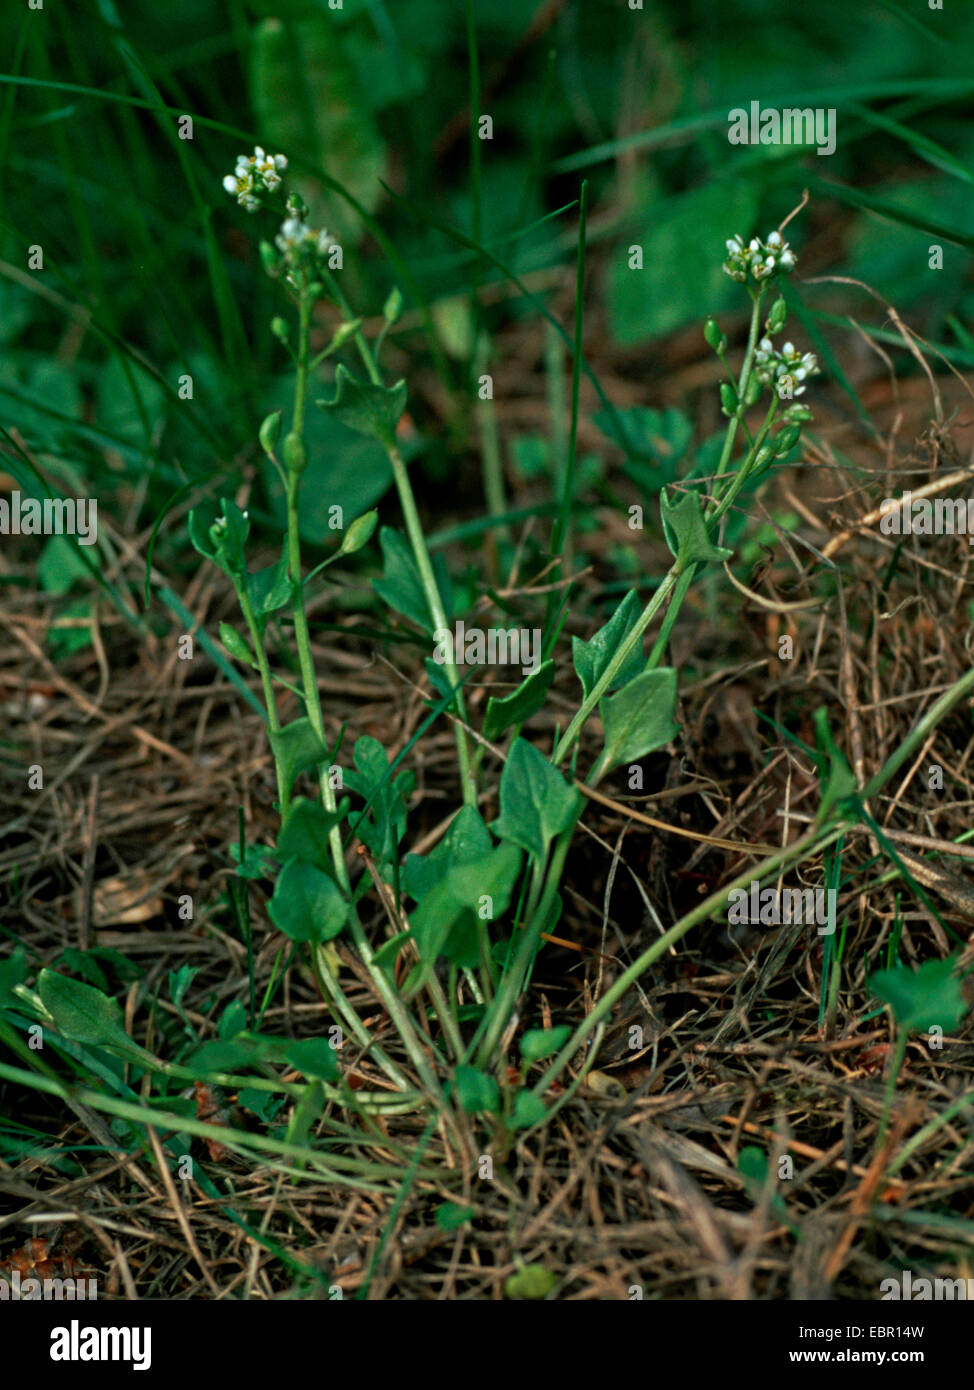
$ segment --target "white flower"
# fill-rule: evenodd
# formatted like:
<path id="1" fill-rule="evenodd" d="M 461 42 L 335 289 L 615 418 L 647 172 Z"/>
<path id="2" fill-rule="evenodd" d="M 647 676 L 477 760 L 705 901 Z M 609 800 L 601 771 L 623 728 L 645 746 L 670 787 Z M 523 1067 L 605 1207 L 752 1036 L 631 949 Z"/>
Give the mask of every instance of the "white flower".
<path id="1" fill-rule="evenodd" d="M 765 241 L 754 236 L 745 247 L 743 238 L 738 235 L 724 242 L 729 256 L 723 266 L 725 272 L 738 282 L 745 282 L 749 279 L 759 282 L 782 273 L 788 273 L 794 268 L 796 261 L 794 253 L 777 230 L 769 233 Z"/>
<path id="2" fill-rule="evenodd" d="M 238 202 L 249 211 L 256 211 L 261 205 L 260 194 L 275 192 L 281 185 L 281 173 L 287 166 L 287 158 L 282 155 L 268 155 L 262 147 L 256 146 L 252 155 L 239 155 L 236 160 L 234 175 L 228 175 L 223 181 L 223 188 L 230 194 L 237 197 Z"/>

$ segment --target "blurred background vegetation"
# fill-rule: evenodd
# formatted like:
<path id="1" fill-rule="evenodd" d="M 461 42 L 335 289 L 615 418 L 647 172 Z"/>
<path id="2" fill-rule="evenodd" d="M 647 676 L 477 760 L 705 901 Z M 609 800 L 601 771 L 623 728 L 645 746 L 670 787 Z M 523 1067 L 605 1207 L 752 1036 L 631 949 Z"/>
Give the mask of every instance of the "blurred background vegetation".
<path id="1" fill-rule="evenodd" d="M 256 144 L 286 152 L 315 216 L 343 242 L 345 292 L 359 314 L 377 316 L 391 287 L 400 286 L 406 307 L 383 352 L 386 370 L 411 380 L 409 449 L 421 494 L 447 517 L 482 514 L 472 401 L 495 335 L 523 326 L 540 340 L 542 306 L 571 332 L 571 297 L 556 304 L 555 291 L 573 283 L 580 180 L 589 179 L 586 354 L 630 382 L 640 407 L 654 405 L 682 338 L 708 312 L 740 314 L 737 289 L 719 270 L 726 236 L 771 228 L 809 191 L 810 206 L 790 228 L 803 276 L 822 271 L 869 281 L 961 370 L 973 366 L 971 248 L 974 243 L 974 126 L 969 120 L 971 7 L 956 2 L 937 12 L 913 0 L 820 0 L 787 6 L 779 0 L 643 0 L 448 0 L 277 0 L 272 4 L 225 0 L 88 0 L 71 6 L 7 4 L 0 23 L 5 70 L 0 76 L 0 444 L 7 487 L 97 495 L 103 512 L 144 541 L 161 520 L 158 554 L 177 570 L 195 563 L 182 553 L 186 509 L 204 493 L 225 494 L 256 461 L 255 426 L 287 389 L 288 359 L 266 325 L 287 307 L 281 288 L 262 273 L 256 242 L 277 230 L 271 220 L 243 213 L 220 187 L 237 154 Z M 730 147 L 727 111 L 756 99 L 766 106 L 835 107 L 839 146 L 830 158 L 793 146 Z M 339 433 L 315 420 L 319 482 L 356 514 L 375 502 L 389 484 L 383 459 L 358 437 Z M 854 291 L 844 286 L 809 295 L 797 284 L 791 297 L 828 374 L 860 408 L 834 352 Z M 58 593 L 106 580 L 104 544 L 96 561 L 64 538 L 51 538 L 40 562 L 41 586 Z M 554 439 L 504 430 L 503 402 L 498 402 L 505 466 L 516 479 L 546 471 Z M 663 429 L 677 458 L 695 424 L 630 408 L 622 416 L 635 477 L 647 420 Z M 471 139 L 470 108 L 492 117 L 492 139 Z M 138 602 L 117 574 L 108 584 L 117 603 L 133 612 Z M 570 363 L 570 351 L 548 332 L 549 365 Z M 28 247 L 43 247 L 44 270 L 28 270 Z M 928 269 L 932 243 L 943 246 L 943 271 Z M 192 139 L 179 139 L 179 116 L 193 116 Z M 644 270 L 629 269 L 630 246 L 642 247 Z M 308 539 L 321 539 L 318 516 L 307 516 Z M 880 315 L 870 333 L 896 339 Z M 276 505 L 270 486 L 254 511 Z M 193 399 L 179 396 L 188 373 Z"/>

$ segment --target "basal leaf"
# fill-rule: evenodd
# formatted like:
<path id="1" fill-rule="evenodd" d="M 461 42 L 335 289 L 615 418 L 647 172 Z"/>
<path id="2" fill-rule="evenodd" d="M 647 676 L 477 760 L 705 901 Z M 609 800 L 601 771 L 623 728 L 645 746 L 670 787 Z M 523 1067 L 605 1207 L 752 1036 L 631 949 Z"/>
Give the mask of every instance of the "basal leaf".
<path id="1" fill-rule="evenodd" d="M 291 859 L 283 868 L 276 882 L 274 893 L 268 904 L 268 912 L 276 927 L 293 941 L 318 943 L 332 939 L 340 933 L 348 916 L 348 905 L 335 880 L 314 865 L 299 859 Z"/>
<path id="2" fill-rule="evenodd" d="M 560 772 L 531 744 L 520 738 L 513 743 L 501 777 L 499 797 L 501 814 L 491 827 L 498 837 L 519 845 L 540 860 L 545 858 L 552 838 L 568 828 L 577 816 L 581 800 L 579 794 L 569 786 Z"/>

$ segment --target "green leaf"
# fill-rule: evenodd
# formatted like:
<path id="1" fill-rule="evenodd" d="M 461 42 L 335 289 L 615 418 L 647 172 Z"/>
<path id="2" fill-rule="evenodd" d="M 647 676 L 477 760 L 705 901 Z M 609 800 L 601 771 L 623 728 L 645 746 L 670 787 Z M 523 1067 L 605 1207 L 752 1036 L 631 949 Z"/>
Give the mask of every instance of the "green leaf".
<path id="1" fill-rule="evenodd" d="M 283 557 L 275 564 L 246 575 L 246 589 L 255 615 L 259 620 L 278 610 L 290 601 L 292 589 L 286 557 Z"/>
<path id="2" fill-rule="evenodd" d="M 674 668 L 660 668 L 640 674 L 621 690 L 600 702 L 599 709 L 603 721 L 605 744 L 602 756 L 606 769 L 636 761 L 671 741 L 680 729 L 674 718 L 677 689 L 677 678 Z"/>
<path id="3" fill-rule="evenodd" d="M 421 964 L 411 975 L 403 992 L 413 992 L 422 984 L 436 959 L 442 956 L 464 967 L 475 967 L 480 961 L 479 929 L 484 919 L 479 916 L 483 898 L 490 898 L 491 920 L 497 919 L 508 909 L 521 864 L 520 850 L 514 845 L 504 844 L 470 862 L 454 865 L 433 886 L 410 916 L 411 930 L 421 958 Z"/>
<path id="4" fill-rule="evenodd" d="M 954 973 L 956 962 L 952 957 L 945 960 L 928 961 L 915 970 L 900 966 L 872 974 L 868 984 L 875 995 L 891 1006 L 899 1028 L 928 1032 L 931 1028 L 940 1027 L 946 1032 L 954 1031 L 967 1012 L 968 1006 L 963 996 L 960 978 Z"/>
<path id="5" fill-rule="evenodd" d="M 380 544 L 383 556 L 383 576 L 373 582 L 373 588 L 388 606 L 407 617 L 432 636 L 434 627 L 424 589 L 408 543 L 394 528 L 383 527 L 380 533 Z"/>
<path id="6" fill-rule="evenodd" d="M 57 1029 L 66 1039 L 90 1045 L 107 1047 L 130 1056 L 146 1056 L 146 1052 L 131 1040 L 124 1027 L 122 1010 L 117 1002 L 91 986 L 58 974 L 51 969 L 43 969 L 38 978 L 38 991 L 42 1003 L 55 1022 Z"/>
<path id="7" fill-rule="evenodd" d="M 244 845 L 243 858 L 241 862 L 240 842 L 234 839 L 229 846 L 230 855 L 237 866 L 238 877 L 254 880 L 272 876 L 278 865 L 278 859 L 275 849 L 261 845 Z"/>
<path id="8" fill-rule="evenodd" d="M 219 626 L 220 638 L 224 646 L 232 657 L 257 670 L 257 664 L 250 646 L 242 635 L 230 624 L 221 621 Z"/>
<path id="9" fill-rule="evenodd" d="M 307 717 L 300 717 L 277 731 L 269 731 L 268 735 L 275 758 L 281 767 L 286 791 L 289 793 L 299 772 L 310 766 L 326 763 L 329 757 L 329 750 L 319 738 Z"/>
<path id="10" fill-rule="evenodd" d="M 499 797 L 501 815 L 491 826 L 498 837 L 519 845 L 540 861 L 545 859 L 551 839 L 574 824 L 581 805 L 580 795 L 567 784 L 563 776 L 535 747 L 519 737 L 513 744 L 501 777 Z"/>
<path id="11" fill-rule="evenodd" d="M 692 563 L 703 563 L 724 561 L 733 557 L 733 551 L 713 544 L 710 540 L 699 493 L 695 491 L 680 492 L 673 501 L 668 491 L 664 488 L 660 494 L 660 506 L 663 528 L 668 546 L 684 567 Z"/>
<path id="12" fill-rule="evenodd" d="M 529 1300 L 536 1301 L 545 1299 L 557 1285 L 559 1281 L 557 1276 L 540 1264 L 532 1264 L 523 1267 L 505 1280 L 504 1287 L 505 1297 L 512 1300 Z"/>
<path id="13" fill-rule="evenodd" d="M 632 589 L 625 596 L 608 622 L 588 642 L 576 637 L 572 637 L 572 654 L 575 670 L 581 682 L 585 696 L 589 695 L 618 649 L 637 623 L 641 610 L 638 593 Z M 610 689 L 623 685 L 642 670 L 645 660 L 641 646 L 638 642 L 611 684 Z"/>
<path id="14" fill-rule="evenodd" d="M 407 801 L 415 784 L 415 774 L 407 771 L 392 779 L 387 755 L 381 744 L 369 735 L 357 740 L 354 749 L 355 769 L 344 772 L 344 785 L 367 801 L 367 811 L 351 818 L 352 830 L 381 862 L 388 863 L 398 855 L 398 846 L 405 832 L 407 820 Z"/>
<path id="15" fill-rule="evenodd" d="M 520 1041 L 520 1050 L 523 1059 L 528 1062 L 537 1062 L 558 1052 L 571 1034 L 571 1029 L 567 1024 L 550 1029 L 535 1029 L 526 1031 Z"/>
<path id="16" fill-rule="evenodd" d="M 342 363 L 336 367 L 335 396 L 331 400 L 321 399 L 316 402 L 319 407 L 330 413 L 341 423 L 384 444 L 394 441 L 396 426 L 405 408 L 407 393 L 405 381 L 401 380 L 389 388 L 370 382 L 363 382 L 347 371 Z"/>
<path id="17" fill-rule="evenodd" d="M 307 1078 L 333 1082 L 338 1081 L 340 1074 L 336 1051 L 325 1039 L 317 1038 L 297 1041 L 291 1044 L 286 1054 L 286 1061 Z"/>
<path id="18" fill-rule="evenodd" d="M 475 1214 L 474 1208 L 447 1201 L 439 1205 L 435 1210 L 434 1217 L 439 1228 L 447 1233 L 455 1231 L 468 1222 Z"/>
<path id="19" fill-rule="evenodd" d="M 321 804 L 299 796 L 291 802 L 277 841 L 277 853 L 282 862 L 296 857 L 331 875 L 333 863 L 329 845 L 329 836 L 333 827 L 343 820 L 350 804 L 346 797 L 334 812 L 326 810 Z"/>
<path id="20" fill-rule="evenodd" d="M 358 518 L 380 499 L 392 484 L 392 470 L 385 448 L 375 440 L 344 426 L 331 412 L 315 410 L 307 412 L 303 433 L 308 456 L 307 466 L 302 476 L 298 502 L 300 535 L 310 545 L 321 546 L 323 538 L 333 536 L 336 532 L 334 507 L 342 507 L 341 516 Z M 272 462 L 262 453 L 259 466 L 268 506 L 282 532 L 287 528 L 286 503 L 277 473 Z M 259 401 L 262 409 L 283 408 L 290 413 L 293 393 L 293 375 L 275 377 Z"/>
<path id="21" fill-rule="evenodd" d="M 825 821 L 833 807 L 854 800 L 858 790 L 856 779 L 843 753 L 835 743 L 829 727 L 827 709 L 820 707 L 812 713 L 818 753 L 819 775 L 824 781 L 827 769 L 827 778 L 816 818 L 819 825 Z"/>
<path id="22" fill-rule="evenodd" d="M 330 191 L 321 178 L 298 169 L 297 158 L 323 170 L 371 213 L 383 195 L 381 180 L 386 172 L 387 153 L 369 106 L 367 89 L 358 79 L 349 57 L 348 32 L 326 5 L 312 14 L 307 6 L 299 17 L 270 18 L 257 25 L 251 41 L 250 87 L 255 123 L 264 147 L 274 154 L 282 150 L 296 159 L 287 175 L 288 185 L 298 190 L 308 203 L 310 225 L 325 227 L 347 241 L 361 235 L 363 229 L 357 214 Z"/>
<path id="23" fill-rule="evenodd" d="M 513 1129 L 527 1128 L 543 1121 L 546 1117 L 547 1111 L 543 1102 L 529 1090 L 523 1089 L 517 1095 L 509 1126 Z"/>
<path id="24" fill-rule="evenodd" d="M 440 842 L 427 856 L 411 853 L 407 857 L 403 872 L 403 882 L 407 893 L 418 901 L 426 897 L 453 867 L 482 860 L 491 852 L 491 839 L 485 823 L 479 811 L 473 806 L 463 806 L 454 818 Z"/>
<path id="25" fill-rule="evenodd" d="M 484 738 L 493 739 L 515 724 L 523 724 L 542 707 L 555 674 L 555 662 L 549 659 L 531 673 L 515 691 L 504 697 L 489 697 L 482 730 Z"/>
<path id="26" fill-rule="evenodd" d="M 28 973 L 28 959 L 25 949 L 21 946 L 17 946 L 8 958 L 0 961 L 0 1007 L 11 997 L 16 986 L 24 982 Z"/>
<path id="27" fill-rule="evenodd" d="M 473 1114 L 484 1111 L 497 1115 L 500 1111 L 500 1095 L 497 1082 L 484 1072 L 465 1064 L 457 1065 L 455 1076 L 457 1093 L 461 1104 L 465 1112 Z"/>
<path id="28" fill-rule="evenodd" d="M 293 941 L 318 943 L 334 938 L 342 930 L 348 914 L 348 904 L 334 880 L 312 864 L 294 858 L 286 864 L 279 875 L 272 898 L 268 901 L 268 912 L 276 927 Z"/>
<path id="29" fill-rule="evenodd" d="M 644 343 L 739 302 L 741 291 L 722 271 L 726 237 L 734 230 L 752 228 L 758 211 L 759 182 L 740 178 L 729 180 L 711 180 L 685 194 L 664 200 L 654 197 L 643 210 L 644 230 L 628 236 L 612 257 L 609 274 L 608 305 L 614 340 L 625 347 Z M 643 269 L 630 269 L 628 244 L 642 246 Z M 659 267 L 679 267 L 677 274 L 660 276 Z"/>

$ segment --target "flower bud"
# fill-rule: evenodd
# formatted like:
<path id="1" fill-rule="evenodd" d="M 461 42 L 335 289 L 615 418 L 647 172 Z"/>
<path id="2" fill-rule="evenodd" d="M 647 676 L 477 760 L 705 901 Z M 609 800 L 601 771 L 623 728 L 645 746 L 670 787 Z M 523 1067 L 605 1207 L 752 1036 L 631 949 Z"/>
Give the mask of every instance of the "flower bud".
<path id="1" fill-rule="evenodd" d="M 287 343 L 289 336 L 289 327 L 287 322 L 282 316 L 276 316 L 271 320 L 270 327 L 273 336 L 283 343 Z"/>
<path id="2" fill-rule="evenodd" d="M 782 329 L 787 319 L 787 305 L 784 297 L 779 297 L 774 302 L 769 313 L 766 324 L 766 332 L 771 333 L 777 333 Z"/>
<path id="3" fill-rule="evenodd" d="M 278 409 L 267 416 L 260 427 L 259 434 L 260 443 L 265 452 L 269 455 L 273 453 L 279 437 L 283 411 Z"/>
<path id="4" fill-rule="evenodd" d="M 387 323 L 392 325 L 399 319 L 403 305 L 403 296 L 397 285 L 389 294 L 383 308 L 383 314 Z"/>
<path id="5" fill-rule="evenodd" d="M 302 474 L 307 464 L 307 452 L 301 435 L 292 430 L 285 436 L 283 444 L 283 457 L 285 465 L 290 472 L 298 477 Z"/>

